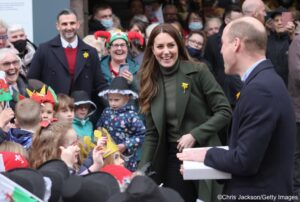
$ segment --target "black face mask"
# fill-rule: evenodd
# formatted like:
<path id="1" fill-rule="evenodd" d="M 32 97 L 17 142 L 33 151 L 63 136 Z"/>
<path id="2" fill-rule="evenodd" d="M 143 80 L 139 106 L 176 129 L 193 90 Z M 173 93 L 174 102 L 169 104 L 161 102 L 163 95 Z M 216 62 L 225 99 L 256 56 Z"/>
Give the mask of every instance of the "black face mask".
<path id="1" fill-rule="evenodd" d="M 202 58 L 202 54 L 201 50 L 196 49 L 189 46 L 187 46 L 188 54 L 189 52 L 190 56 L 196 58 L 200 60 Z"/>
<path id="2" fill-rule="evenodd" d="M 25 51 L 27 41 L 25 40 L 18 40 L 14 42 L 12 42 L 12 43 L 17 50 L 21 53 Z"/>

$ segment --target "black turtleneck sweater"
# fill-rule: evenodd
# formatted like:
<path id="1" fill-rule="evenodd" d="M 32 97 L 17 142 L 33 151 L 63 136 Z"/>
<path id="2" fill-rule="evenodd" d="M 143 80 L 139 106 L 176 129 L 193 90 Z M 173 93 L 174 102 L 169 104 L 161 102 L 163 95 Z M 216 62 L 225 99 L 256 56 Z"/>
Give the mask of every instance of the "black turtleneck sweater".
<path id="1" fill-rule="evenodd" d="M 174 66 L 168 68 L 162 67 L 160 65 L 160 70 L 163 76 L 164 91 L 165 97 L 165 103 L 166 123 L 166 130 L 167 134 L 168 142 L 176 143 L 180 136 L 178 129 L 178 119 L 176 111 L 176 81 L 176 73 L 178 72 L 179 66 L 179 62 L 177 61 Z"/>

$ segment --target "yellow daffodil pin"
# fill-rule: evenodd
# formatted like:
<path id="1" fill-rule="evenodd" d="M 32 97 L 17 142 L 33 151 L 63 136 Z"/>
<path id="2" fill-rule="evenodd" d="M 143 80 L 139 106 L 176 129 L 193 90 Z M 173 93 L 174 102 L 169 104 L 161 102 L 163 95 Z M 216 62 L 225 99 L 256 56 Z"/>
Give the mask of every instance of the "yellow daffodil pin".
<path id="1" fill-rule="evenodd" d="M 83 55 L 84 58 L 88 58 L 89 57 L 89 53 L 88 52 L 84 52 Z"/>
<path id="2" fill-rule="evenodd" d="M 187 88 L 188 90 L 189 84 L 188 83 L 182 82 L 181 87 L 183 88 L 184 94 Z"/>
<path id="3" fill-rule="evenodd" d="M 240 92 L 239 91 L 236 95 L 236 100 L 238 100 L 240 96 Z"/>

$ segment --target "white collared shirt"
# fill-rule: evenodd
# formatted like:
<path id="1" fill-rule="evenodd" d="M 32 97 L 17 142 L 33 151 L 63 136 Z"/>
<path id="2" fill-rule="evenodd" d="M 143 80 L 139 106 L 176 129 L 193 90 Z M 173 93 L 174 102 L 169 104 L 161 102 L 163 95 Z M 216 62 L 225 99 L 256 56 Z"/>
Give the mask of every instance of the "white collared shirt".
<path id="1" fill-rule="evenodd" d="M 245 82 L 247 78 L 248 78 L 250 74 L 255 68 L 258 64 L 265 60 L 266 60 L 266 58 L 262 58 L 264 59 L 259 60 L 256 62 L 249 68 L 247 70 L 241 78 L 242 82 Z"/>
<path id="2" fill-rule="evenodd" d="M 72 47 L 72 48 L 76 48 L 78 45 L 78 36 L 76 36 L 74 41 L 70 43 L 66 41 L 63 37 L 60 37 L 61 39 L 62 44 L 63 48 L 67 48 L 70 44 Z"/>

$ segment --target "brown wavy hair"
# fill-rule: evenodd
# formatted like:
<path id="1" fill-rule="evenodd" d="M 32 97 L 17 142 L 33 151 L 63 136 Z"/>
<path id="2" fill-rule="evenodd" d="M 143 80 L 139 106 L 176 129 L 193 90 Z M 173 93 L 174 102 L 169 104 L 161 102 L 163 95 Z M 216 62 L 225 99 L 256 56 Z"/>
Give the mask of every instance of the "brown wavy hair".
<path id="1" fill-rule="evenodd" d="M 159 64 L 156 59 L 153 53 L 152 48 L 153 50 L 154 41 L 158 34 L 163 33 L 169 34 L 175 41 L 178 47 L 178 59 L 184 60 L 188 60 L 189 58 L 187 51 L 185 47 L 184 42 L 179 32 L 172 25 L 165 23 L 166 24 L 161 24 L 155 27 L 152 31 L 149 38 L 145 51 L 143 61 L 140 68 L 138 75 L 140 82 L 140 91 L 139 100 L 140 110 L 142 113 L 146 113 L 150 111 L 150 104 L 153 99 L 158 93 L 159 89 L 157 81 L 160 75 Z"/>
<path id="2" fill-rule="evenodd" d="M 67 132 L 72 128 L 70 123 L 62 121 L 58 121 L 58 122 L 51 123 L 48 127 L 39 127 L 33 137 L 32 147 L 30 153 L 30 163 L 31 167 L 35 169 L 45 162 L 52 159 L 61 159 L 61 150 L 58 148 L 63 145 L 64 145 L 65 138 L 64 137 Z"/>

